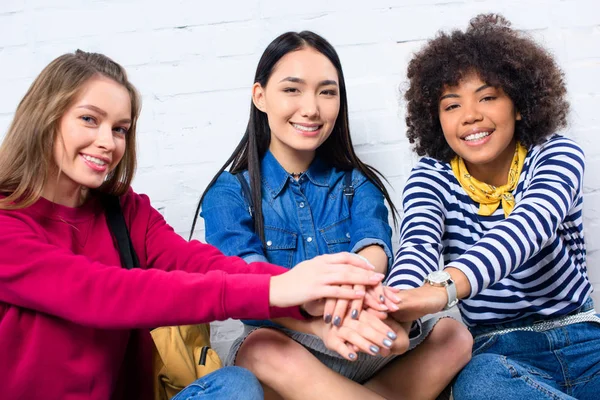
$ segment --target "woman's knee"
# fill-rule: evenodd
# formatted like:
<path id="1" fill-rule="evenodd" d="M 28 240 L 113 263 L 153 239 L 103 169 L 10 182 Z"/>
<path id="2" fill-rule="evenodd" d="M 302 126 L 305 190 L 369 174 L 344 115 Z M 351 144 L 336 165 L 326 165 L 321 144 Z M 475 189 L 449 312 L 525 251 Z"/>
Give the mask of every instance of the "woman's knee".
<path id="1" fill-rule="evenodd" d="M 451 318 L 444 318 L 439 321 L 434 328 L 427 339 L 433 347 L 439 348 L 448 350 L 449 359 L 454 359 L 456 363 L 463 367 L 470 361 L 473 343 L 473 339 L 471 334 L 467 328 L 461 323 Z"/>
<path id="2" fill-rule="evenodd" d="M 245 340 L 237 353 L 235 365 L 248 369 L 257 375 L 259 379 L 264 381 L 266 376 L 271 376 L 275 373 L 279 375 L 285 374 L 287 368 L 295 365 L 297 367 L 298 363 L 303 355 L 306 351 L 302 346 L 283 333 L 272 329 L 258 329 L 250 334 Z"/>

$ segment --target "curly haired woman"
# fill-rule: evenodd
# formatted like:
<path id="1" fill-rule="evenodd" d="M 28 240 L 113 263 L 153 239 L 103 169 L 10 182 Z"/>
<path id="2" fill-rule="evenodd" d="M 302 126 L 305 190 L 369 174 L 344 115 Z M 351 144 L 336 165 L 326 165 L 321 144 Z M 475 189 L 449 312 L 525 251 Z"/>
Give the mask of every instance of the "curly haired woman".
<path id="1" fill-rule="evenodd" d="M 467 30 L 441 33 L 416 54 L 409 64 L 408 75 L 410 86 L 406 93 L 408 137 L 418 155 L 424 156 L 411 173 L 403 194 L 404 217 L 401 228 L 401 243 L 389 280 L 390 285 L 401 288 L 398 317 L 405 320 L 436 312 L 458 303 L 462 315 L 474 338 L 472 359 L 459 375 L 453 388 L 456 399 L 592 399 L 600 392 L 600 318 L 595 313 L 591 298 L 592 286 L 587 275 L 582 213 L 584 158 L 581 148 L 571 140 L 555 133 L 557 129 L 565 127 L 568 110 L 563 74 L 550 54 L 527 36 L 511 28 L 507 20 L 497 15 L 478 15 Z"/>

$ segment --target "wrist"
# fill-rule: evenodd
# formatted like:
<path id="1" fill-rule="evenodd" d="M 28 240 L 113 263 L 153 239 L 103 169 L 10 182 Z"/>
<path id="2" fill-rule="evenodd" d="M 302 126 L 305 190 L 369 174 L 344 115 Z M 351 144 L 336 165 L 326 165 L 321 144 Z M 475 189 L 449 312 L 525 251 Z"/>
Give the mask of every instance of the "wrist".
<path id="1" fill-rule="evenodd" d="M 279 284 L 279 276 L 271 276 L 269 286 L 269 306 L 273 307 L 277 307 L 281 305 L 278 304 L 280 299 L 279 299 L 277 291 Z"/>
<path id="2" fill-rule="evenodd" d="M 458 302 L 456 286 L 454 281 L 449 273 L 443 270 L 441 271 L 435 271 L 429 274 L 425 279 L 424 286 L 426 286 L 433 289 L 433 291 L 439 294 L 440 302 L 443 306 L 437 311 L 447 310 L 455 306 Z"/>

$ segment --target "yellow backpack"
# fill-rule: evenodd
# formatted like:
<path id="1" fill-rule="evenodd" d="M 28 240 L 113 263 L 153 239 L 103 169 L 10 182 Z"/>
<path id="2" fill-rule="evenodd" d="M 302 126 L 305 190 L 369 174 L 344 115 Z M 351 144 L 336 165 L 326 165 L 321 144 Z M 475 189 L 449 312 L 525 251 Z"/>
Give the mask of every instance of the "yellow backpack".
<path id="1" fill-rule="evenodd" d="M 153 358 L 155 400 L 169 400 L 185 387 L 197 379 L 222 367 L 222 363 L 218 355 L 210 346 L 210 324 L 193 325 L 162 327 L 153 329 L 151 333 L 155 346 Z"/>

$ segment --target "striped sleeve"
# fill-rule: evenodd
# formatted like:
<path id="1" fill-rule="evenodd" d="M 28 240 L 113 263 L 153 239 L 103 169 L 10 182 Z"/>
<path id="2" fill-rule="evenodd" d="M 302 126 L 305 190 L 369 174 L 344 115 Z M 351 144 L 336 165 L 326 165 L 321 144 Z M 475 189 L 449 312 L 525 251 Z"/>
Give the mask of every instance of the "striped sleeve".
<path id="1" fill-rule="evenodd" d="M 387 281 L 388 285 L 403 289 L 409 289 L 421 286 L 425 278 L 430 272 L 439 269 L 440 256 L 442 251 L 442 237 L 444 229 L 445 209 L 443 198 L 448 186 L 432 166 L 435 161 L 431 159 L 424 159 L 413 169 L 403 192 L 403 217 L 400 232 L 400 246 L 396 254 L 395 261 Z"/>
<path id="2" fill-rule="evenodd" d="M 584 154 L 580 147 L 569 139 L 549 140 L 532 161 L 532 177 L 529 185 L 509 217 L 489 230 L 478 242 L 459 257 L 446 266 L 459 269 L 466 275 L 471 285 L 470 299 L 491 285 L 508 276 L 555 239 L 559 226 L 581 197 L 584 168 Z"/>

